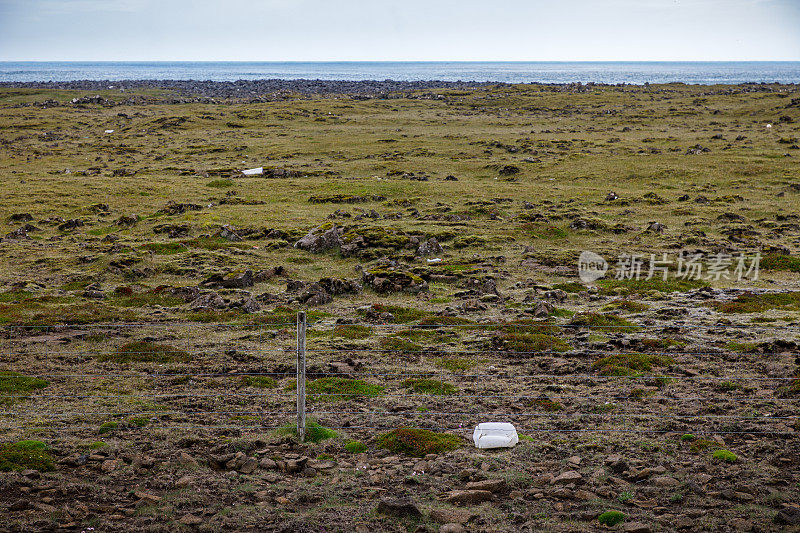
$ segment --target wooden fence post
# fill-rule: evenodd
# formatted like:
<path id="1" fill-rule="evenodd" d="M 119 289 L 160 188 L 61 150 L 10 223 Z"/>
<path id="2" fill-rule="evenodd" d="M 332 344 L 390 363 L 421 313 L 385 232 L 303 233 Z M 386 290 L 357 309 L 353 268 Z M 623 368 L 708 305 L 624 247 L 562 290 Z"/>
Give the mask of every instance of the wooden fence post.
<path id="1" fill-rule="evenodd" d="M 297 383 L 296 389 L 297 393 L 297 434 L 300 442 L 304 442 L 306 429 L 306 312 L 300 311 L 297 316 L 297 363 L 296 367 L 297 373 L 296 379 Z"/>

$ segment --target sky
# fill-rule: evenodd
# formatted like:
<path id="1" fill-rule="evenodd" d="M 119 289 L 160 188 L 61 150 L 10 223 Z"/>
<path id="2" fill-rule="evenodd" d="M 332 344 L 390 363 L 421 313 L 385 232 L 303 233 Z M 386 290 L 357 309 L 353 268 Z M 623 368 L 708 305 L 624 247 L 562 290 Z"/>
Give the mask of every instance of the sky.
<path id="1" fill-rule="evenodd" d="M 0 0 L 0 61 L 464 61 L 701 61 L 800 60 L 800 0 L 370 0 Z"/>

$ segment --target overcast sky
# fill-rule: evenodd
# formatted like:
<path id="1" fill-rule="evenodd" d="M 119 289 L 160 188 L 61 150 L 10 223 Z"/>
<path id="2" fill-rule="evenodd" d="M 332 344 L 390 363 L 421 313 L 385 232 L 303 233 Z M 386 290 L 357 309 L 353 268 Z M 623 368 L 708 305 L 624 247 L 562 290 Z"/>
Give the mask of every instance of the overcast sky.
<path id="1" fill-rule="evenodd" d="M 256 61 L 395 60 L 510 60 L 515 61 L 600 60 L 800 60 L 800 0 L 370 0 L 0 0 L 0 60 L 231 60 Z"/>

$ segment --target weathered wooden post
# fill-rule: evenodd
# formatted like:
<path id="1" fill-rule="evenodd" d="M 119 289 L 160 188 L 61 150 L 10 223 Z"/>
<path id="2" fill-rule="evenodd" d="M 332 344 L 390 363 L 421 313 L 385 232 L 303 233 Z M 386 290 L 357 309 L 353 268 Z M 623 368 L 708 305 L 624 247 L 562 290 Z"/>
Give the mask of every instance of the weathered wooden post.
<path id="1" fill-rule="evenodd" d="M 296 388 L 297 394 L 297 434 L 300 442 L 304 442 L 306 427 L 306 312 L 300 311 L 297 316 L 297 362 L 296 366 L 297 374 L 296 378 L 297 384 Z"/>

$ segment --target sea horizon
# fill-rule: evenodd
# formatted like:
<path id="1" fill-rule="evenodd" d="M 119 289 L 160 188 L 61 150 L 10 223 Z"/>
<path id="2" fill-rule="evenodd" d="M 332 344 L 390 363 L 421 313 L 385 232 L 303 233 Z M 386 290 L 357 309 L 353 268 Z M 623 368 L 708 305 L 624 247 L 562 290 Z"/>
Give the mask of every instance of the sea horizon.
<path id="1" fill-rule="evenodd" d="M 0 61 L 0 82 L 20 83 L 90 81 L 161 80 L 231 81 L 264 79 L 348 81 L 373 81 L 377 80 L 526 83 L 602 83 L 606 84 L 683 83 L 704 85 L 754 83 L 800 83 L 800 61 L 413 61 L 140 61 Z"/>

